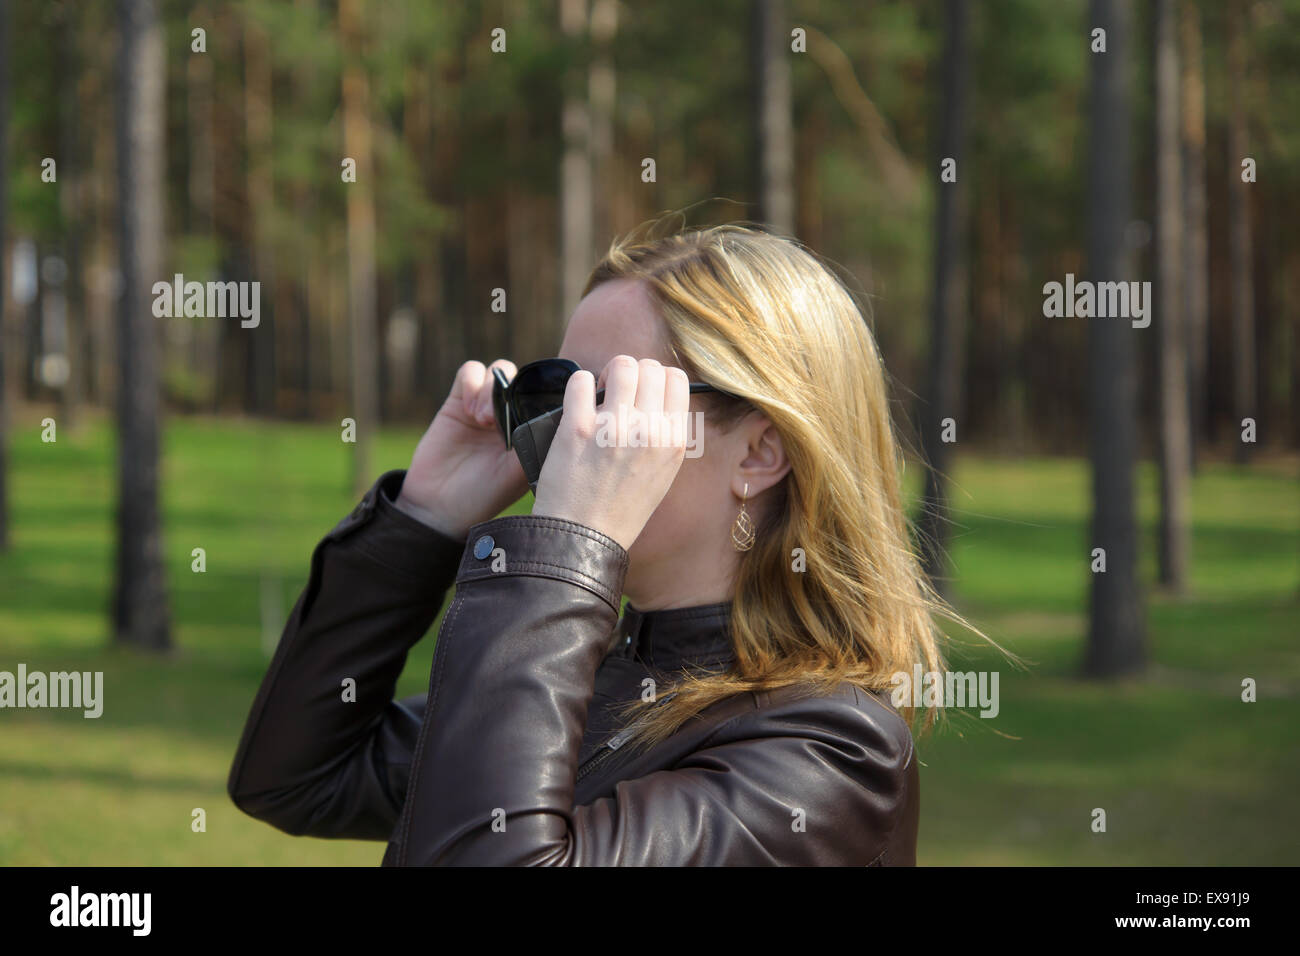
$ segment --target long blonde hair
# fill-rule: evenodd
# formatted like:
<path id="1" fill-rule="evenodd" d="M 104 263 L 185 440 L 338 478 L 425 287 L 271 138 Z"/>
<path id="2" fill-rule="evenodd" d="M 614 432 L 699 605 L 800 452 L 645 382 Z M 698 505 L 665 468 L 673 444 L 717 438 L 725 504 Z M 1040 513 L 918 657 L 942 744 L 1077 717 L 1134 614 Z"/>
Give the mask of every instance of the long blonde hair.
<path id="1" fill-rule="evenodd" d="M 774 499 L 751 550 L 741 553 L 730 622 L 736 661 L 726 673 L 703 676 L 683 673 L 670 690 L 676 694 L 660 706 L 639 699 L 624 707 L 625 717 L 636 720 L 630 741 L 645 746 L 663 739 L 711 704 L 736 694 L 801 684 L 811 693 L 825 693 L 846 680 L 870 691 L 892 688 L 895 673 L 945 671 L 935 614 L 968 624 L 928 585 L 910 537 L 900 494 L 902 458 L 892 430 L 883 365 L 865 316 L 841 281 L 800 243 L 736 223 L 654 236 L 655 220 L 648 232 L 638 229 L 616 240 L 589 277 L 582 296 L 604 282 L 625 278 L 644 281 L 664 323 L 678 364 L 696 381 L 705 381 L 737 397 L 700 396 L 706 418 L 723 429 L 758 408 L 780 434 L 791 470 L 774 489 Z M 935 722 L 935 707 L 923 708 L 922 734 Z M 918 721 L 910 701 L 898 710 L 911 725 Z M 806 570 L 795 570 L 801 553 Z M 670 689 L 658 688 L 659 701 Z"/>

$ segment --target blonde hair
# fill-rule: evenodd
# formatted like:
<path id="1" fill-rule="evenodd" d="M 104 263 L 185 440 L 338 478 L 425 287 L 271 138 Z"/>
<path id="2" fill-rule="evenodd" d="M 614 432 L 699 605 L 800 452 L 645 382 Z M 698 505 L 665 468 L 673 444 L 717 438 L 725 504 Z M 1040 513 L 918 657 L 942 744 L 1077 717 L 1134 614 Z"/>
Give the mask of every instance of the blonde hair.
<path id="1" fill-rule="evenodd" d="M 694 381 L 704 381 L 735 396 L 702 395 L 706 418 L 724 428 L 757 408 L 777 429 L 792 469 L 778 485 L 753 547 L 739 556 L 730 627 L 736 662 L 724 673 L 699 676 L 684 671 L 671 688 L 658 688 L 659 706 L 639 699 L 624 707 L 624 716 L 635 721 L 629 741 L 646 746 L 663 739 L 712 704 L 739 693 L 803 684 L 810 693 L 825 693 L 846 680 L 872 692 L 892 688 L 896 672 L 945 671 L 936 614 L 974 630 L 931 587 L 920 567 L 904 514 L 900 488 L 903 461 L 892 428 L 883 366 L 865 316 L 841 281 L 800 243 L 736 223 L 654 236 L 654 220 L 648 233 L 638 229 L 614 241 L 585 284 L 583 297 L 603 282 L 628 278 L 644 282 L 663 322 L 675 356 Z M 922 734 L 935 723 L 935 706 L 923 708 Z M 910 701 L 898 709 L 909 725 L 919 718 Z M 807 570 L 791 570 L 795 549 L 803 549 Z"/>

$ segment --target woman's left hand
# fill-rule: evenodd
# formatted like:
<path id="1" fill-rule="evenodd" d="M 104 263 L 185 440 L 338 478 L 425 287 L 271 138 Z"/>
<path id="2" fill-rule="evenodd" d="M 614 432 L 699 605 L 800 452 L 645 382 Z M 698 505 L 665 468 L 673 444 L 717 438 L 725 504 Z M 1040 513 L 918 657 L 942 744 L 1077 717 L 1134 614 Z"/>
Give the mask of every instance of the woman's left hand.
<path id="1" fill-rule="evenodd" d="M 690 399 L 687 374 L 679 368 L 665 367 L 655 360 L 619 355 L 611 359 L 600 376 L 606 391 L 599 410 L 595 405 L 596 380 L 586 369 L 573 374 L 567 383 L 562 416 L 538 480 L 533 514 L 567 519 L 597 530 L 629 549 L 670 488 L 684 459 Z"/>

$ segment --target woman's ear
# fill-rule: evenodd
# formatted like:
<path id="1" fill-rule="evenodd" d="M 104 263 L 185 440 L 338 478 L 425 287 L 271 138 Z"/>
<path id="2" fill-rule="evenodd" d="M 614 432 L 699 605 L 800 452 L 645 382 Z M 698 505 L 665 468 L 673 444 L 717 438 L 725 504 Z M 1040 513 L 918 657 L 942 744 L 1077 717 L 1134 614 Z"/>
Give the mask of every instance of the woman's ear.
<path id="1" fill-rule="evenodd" d="M 756 414 L 743 421 L 738 428 L 738 436 L 745 443 L 742 452 L 744 456 L 735 469 L 732 480 L 733 491 L 737 498 L 745 497 L 745 484 L 750 498 L 779 483 L 791 469 L 779 432 L 766 416 Z"/>

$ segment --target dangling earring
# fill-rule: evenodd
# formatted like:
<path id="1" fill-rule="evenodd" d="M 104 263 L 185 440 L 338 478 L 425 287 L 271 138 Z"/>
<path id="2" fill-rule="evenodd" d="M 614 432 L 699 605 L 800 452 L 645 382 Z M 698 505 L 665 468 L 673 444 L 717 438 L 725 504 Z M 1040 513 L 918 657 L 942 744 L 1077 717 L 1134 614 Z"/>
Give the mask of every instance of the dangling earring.
<path id="1" fill-rule="evenodd" d="M 752 521 L 745 509 L 745 503 L 747 499 L 748 483 L 744 487 L 741 509 L 733 525 L 732 534 L 733 543 L 737 551 L 743 552 L 751 549 L 755 540 L 755 533 Z"/>

